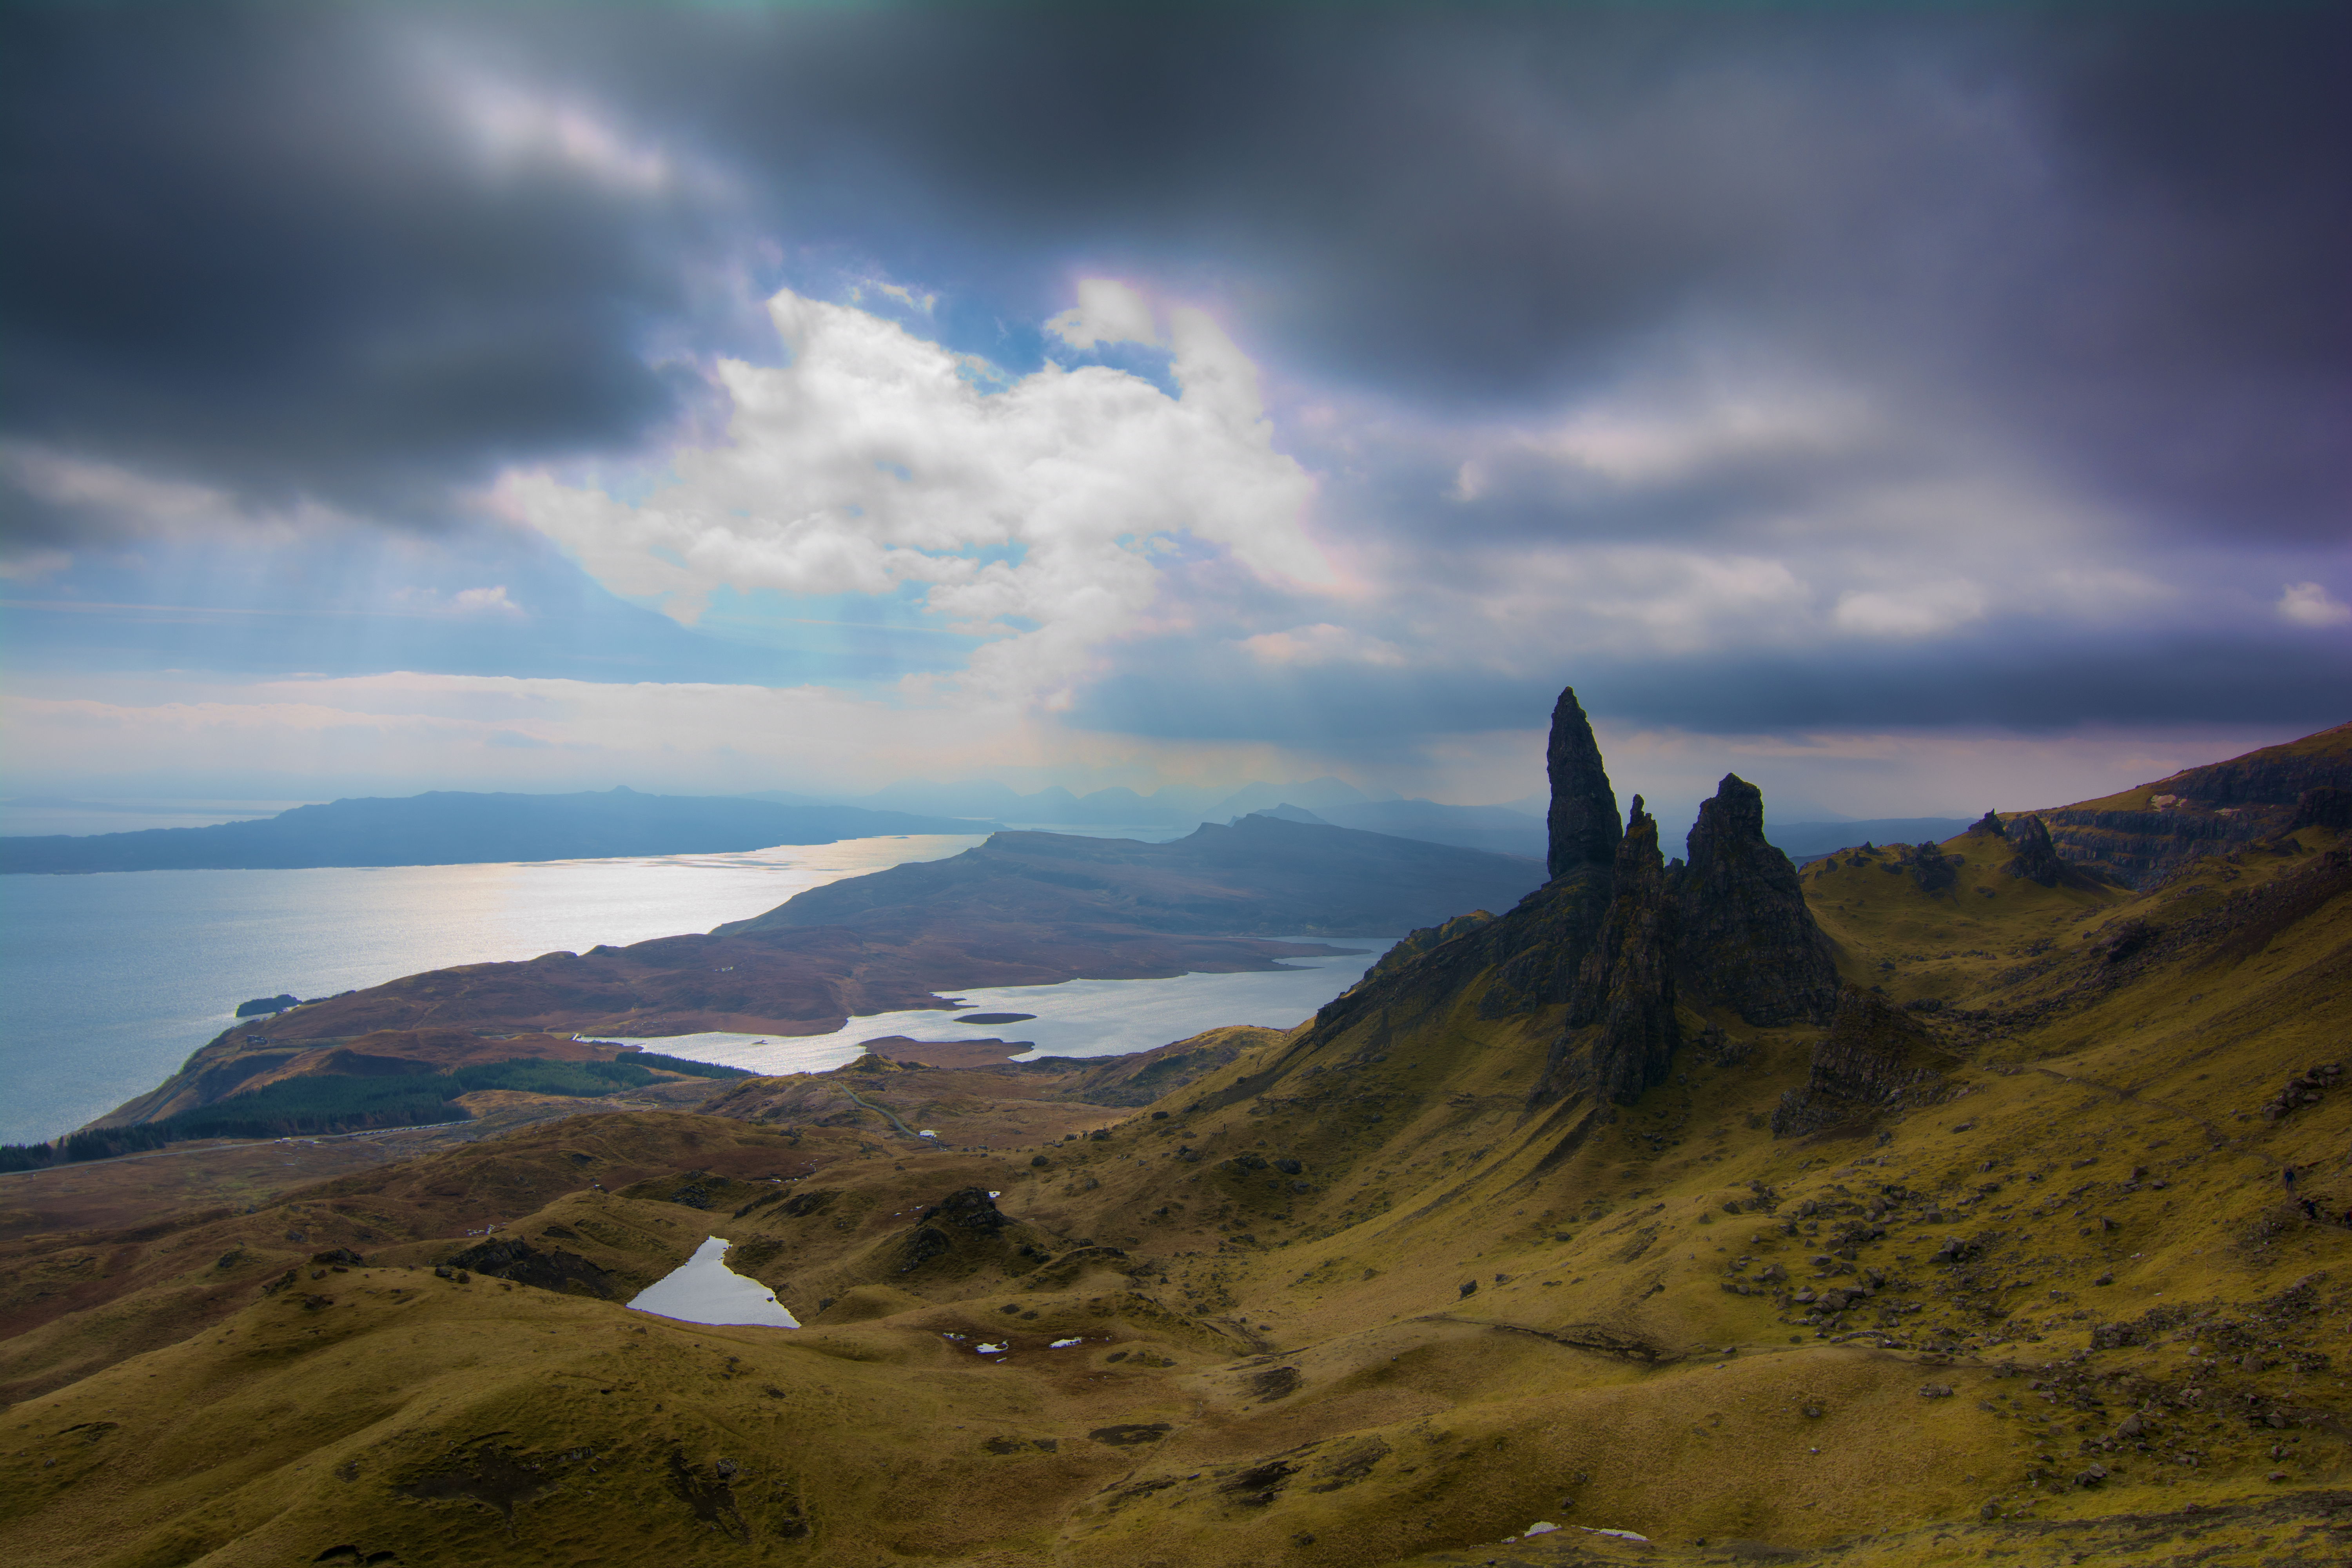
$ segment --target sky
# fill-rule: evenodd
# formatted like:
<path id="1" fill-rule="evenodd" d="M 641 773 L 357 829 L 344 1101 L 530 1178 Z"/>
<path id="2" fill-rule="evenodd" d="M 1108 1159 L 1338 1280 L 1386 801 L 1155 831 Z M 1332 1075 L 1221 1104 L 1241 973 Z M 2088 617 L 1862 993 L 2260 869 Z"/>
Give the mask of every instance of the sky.
<path id="1" fill-rule="evenodd" d="M 10 230 L 0 277 L 0 794 L 16 802 L 273 803 L 437 788 L 863 792 L 911 777 L 1088 788 L 1340 777 L 1369 790 L 1475 805 L 1538 795 L 1551 698 L 1572 684 L 1593 716 L 1621 789 L 1685 811 L 1727 769 L 1763 784 L 1775 817 L 1967 815 L 2076 800 L 2352 719 L 2351 14 L 2340 5 L 457 6 L 190 5 L 0 10 L 0 163 Z"/>

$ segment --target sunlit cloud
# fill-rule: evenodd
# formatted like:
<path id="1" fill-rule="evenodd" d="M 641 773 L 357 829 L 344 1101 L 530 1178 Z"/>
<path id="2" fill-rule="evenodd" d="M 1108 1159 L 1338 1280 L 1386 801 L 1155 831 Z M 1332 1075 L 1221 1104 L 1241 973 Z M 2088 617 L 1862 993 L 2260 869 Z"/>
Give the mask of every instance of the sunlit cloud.
<path id="1" fill-rule="evenodd" d="M 675 618 L 691 625 L 718 588 L 884 596 L 910 586 L 949 626 L 987 636 L 955 684 L 1010 700 L 1056 703 L 1108 642 L 1149 626 L 1169 578 L 1161 559 L 1174 547 L 1213 550 L 1255 579 L 1297 590 L 1328 584 L 1335 575 L 1307 526 L 1314 478 L 1275 447 L 1252 363 L 1205 312 L 1171 311 L 1173 397 L 1143 379 L 1108 367 L 1047 365 L 993 392 L 962 374 L 959 355 L 864 310 L 782 292 L 769 305 L 790 363 L 772 368 L 729 359 L 716 372 L 733 409 L 723 443 L 668 454 L 673 480 L 629 500 L 537 470 L 508 472 L 488 497 L 499 512 L 546 532 L 614 592 L 658 599 Z"/>
<path id="2" fill-rule="evenodd" d="M 1112 279 L 1083 279 L 1076 283 L 1077 305 L 1046 320 L 1045 329 L 1067 345 L 1086 352 L 1108 343 L 1131 342 L 1149 345 L 1160 342 L 1150 303 L 1139 290 Z"/>

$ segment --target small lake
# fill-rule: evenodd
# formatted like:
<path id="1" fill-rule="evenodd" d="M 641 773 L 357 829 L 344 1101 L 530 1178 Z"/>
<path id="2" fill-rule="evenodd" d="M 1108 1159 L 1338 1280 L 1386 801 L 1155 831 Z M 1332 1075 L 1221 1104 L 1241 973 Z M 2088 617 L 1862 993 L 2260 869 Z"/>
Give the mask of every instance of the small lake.
<path id="1" fill-rule="evenodd" d="M 1356 950 L 1344 955 L 1288 959 L 1278 971 L 1237 973 L 1192 973 L 1161 979 L 1069 981 L 1055 984 L 979 988 L 952 994 L 966 1005 L 956 1009 L 893 1012 L 850 1019 L 846 1026 L 829 1035 L 795 1037 L 710 1033 L 630 1041 L 673 1055 L 774 1074 L 826 1070 L 856 1059 L 864 1041 L 894 1035 L 928 1041 L 996 1037 L 1035 1042 L 1034 1056 L 1104 1057 L 1150 1049 L 1225 1024 L 1294 1027 L 1353 984 L 1393 944 L 1397 938 L 1280 938 Z M 1003 1025 L 958 1025 L 952 1020 L 964 1013 L 1031 1013 L 1034 1019 Z"/>
<path id="2" fill-rule="evenodd" d="M 230 1024 L 239 1002 L 285 993 L 314 998 L 456 964 L 510 960 L 696 931 L 761 913 L 806 889 L 907 862 L 945 858 L 984 841 L 982 836 L 885 837 L 724 855 L 482 865 L 275 870 L 163 870 L 71 876 L 0 875 L 0 1144 L 57 1137 L 152 1088 Z"/>
<path id="3" fill-rule="evenodd" d="M 629 1309 L 679 1321 L 714 1326 L 751 1325 L 796 1329 L 802 1326 L 768 1288 L 754 1279 L 735 1273 L 725 1266 L 724 1257 L 732 1243 L 712 1236 L 698 1247 L 688 1261 L 645 1289 L 627 1303 Z"/>

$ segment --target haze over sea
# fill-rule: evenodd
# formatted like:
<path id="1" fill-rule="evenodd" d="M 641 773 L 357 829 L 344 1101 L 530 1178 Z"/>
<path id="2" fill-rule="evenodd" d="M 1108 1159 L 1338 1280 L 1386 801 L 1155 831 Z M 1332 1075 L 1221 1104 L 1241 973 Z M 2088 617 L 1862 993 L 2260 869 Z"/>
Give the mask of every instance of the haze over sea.
<path id="1" fill-rule="evenodd" d="M 138 872 L 0 879 L 0 1142 L 29 1142 L 61 1135 L 154 1086 L 231 1024 L 238 1003 L 283 992 L 313 998 L 455 964 L 507 961 L 694 931 L 760 913 L 810 888 L 909 861 L 944 858 L 982 842 L 981 835 L 867 838 L 725 855 L 406 868 Z M 1360 975 L 1388 942 L 1353 939 L 1333 944 L 1367 950 L 1359 956 L 1309 963 L 1286 973 L 1016 988 L 1037 1025 L 947 1028 L 948 1014 L 898 1015 L 765 1052 L 669 1043 L 678 1053 L 796 1071 L 850 1060 L 856 1041 L 928 1023 L 927 1037 L 1032 1037 L 1058 1054 L 1105 1054 L 1149 1047 L 1222 1023 L 1296 1024 Z M 1000 994 L 971 992 L 978 1007 Z M 1066 991 L 1066 1009 L 1045 999 Z"/>

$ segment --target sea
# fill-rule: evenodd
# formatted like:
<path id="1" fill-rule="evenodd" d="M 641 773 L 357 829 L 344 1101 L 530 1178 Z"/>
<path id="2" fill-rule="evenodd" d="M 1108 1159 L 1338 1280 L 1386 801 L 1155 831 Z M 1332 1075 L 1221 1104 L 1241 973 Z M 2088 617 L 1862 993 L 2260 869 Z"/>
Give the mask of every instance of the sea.
<path id="1" fill-rule="evenodd" d="M 31 1142 L 64 1134 L 153 1087 L 230 1024 L 240 1002 L 285 993 L 315 998 L 455 964 L 516 960 L 696 931 L 766 911 L 803 889 L 903 863 L 948 858 L 984 841 L 978 835 L 879 837 L 730 854 L 486 865 L 282 870 L 190 870 L 0 877 L 0 1144 Z M 1033 1023 L 962 1028 L 938 1011 L 862 1019 L 828 1037 L 690 1036 L 644 1040 L 649 1048 L 770 1071 L 815 1070 L 854 1059 L 860 1040 L 897 1034 L 936 1040 L 992 1036 L 1036 1041 L 1044 1055 L 1105 1055 L 1148 1048 L 1225 1023 L 1294 1026 L 1359 978 L 1393 939 L 1350 938 L 1328 943 L 1360 952 L 1299 962 L 1278 972 L 992 988 L 961 994 L 972 1011 L 1037 1013 Z"/>

